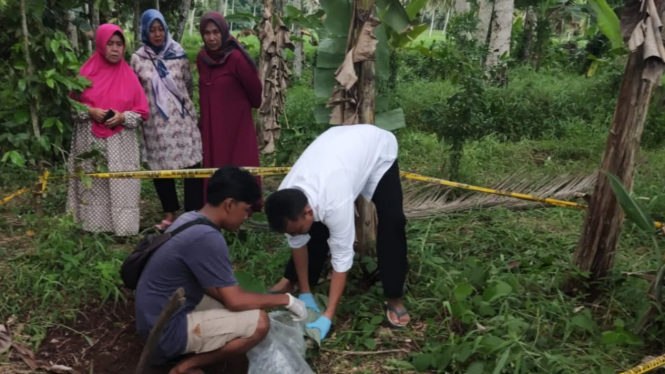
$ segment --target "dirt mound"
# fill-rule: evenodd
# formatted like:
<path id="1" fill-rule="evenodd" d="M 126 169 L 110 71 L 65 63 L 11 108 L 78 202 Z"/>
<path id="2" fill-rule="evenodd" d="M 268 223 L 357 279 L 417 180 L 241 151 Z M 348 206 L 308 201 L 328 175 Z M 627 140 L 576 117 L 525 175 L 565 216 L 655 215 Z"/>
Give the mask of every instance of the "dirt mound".
<path id="1" fill-rule="evenodd" d="M 53 364 L 65 365 L 73 368 L 79 373 L 112 374 L 130 374 L 134 372 L 143 349 L 143 344 L 139 337 L 135 327 L 133 295 L 129 294 L 126 302 L 108 302 L 102 305 L 91 306 L 84 308 L 84 312 L 77 315 L 76 320 L 66 326 L 57 326 L 49 329 L 46 336 L 37 353 L 38 358 Z M 234 374 L 247 373 L 248 362 L 245 356 L 236 360 L 227 362 L 214 368 L 207 368 L 205 373 L 214 374 Z M 149 368 L 145 374 L 168 374 L 171 366 Z"/>

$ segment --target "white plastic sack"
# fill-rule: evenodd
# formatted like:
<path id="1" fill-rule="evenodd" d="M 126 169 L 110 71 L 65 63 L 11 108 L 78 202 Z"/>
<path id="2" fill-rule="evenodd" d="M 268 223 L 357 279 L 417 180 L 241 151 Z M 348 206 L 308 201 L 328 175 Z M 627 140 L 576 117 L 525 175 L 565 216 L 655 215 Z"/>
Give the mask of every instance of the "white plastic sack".
<path id="1" fill-rule="evenodd" d="M 271 323 L 268 335 L 261 343 L 249 351 L 247 355 L 249 362 L 249 369 L 248 374 L 314 374 L 305 359 L 306 345 L 305 339 L 303 333 L 305 325 L 307 321 L 296 322 L 292 320 L 290 312 L 284 311 L 269 312 L 270 323 Z"/>

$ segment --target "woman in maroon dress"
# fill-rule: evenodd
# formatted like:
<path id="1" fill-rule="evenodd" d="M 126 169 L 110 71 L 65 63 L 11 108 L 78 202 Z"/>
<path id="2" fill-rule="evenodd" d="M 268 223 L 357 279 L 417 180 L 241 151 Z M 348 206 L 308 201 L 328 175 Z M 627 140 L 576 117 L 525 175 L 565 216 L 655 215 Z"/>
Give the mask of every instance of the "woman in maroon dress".
<path id="1" fill-rule="evenodd" d="M 218 168 L 228 164 L 239 166 L 259 166 L 259 154 L 256 131 L 252 115 L 252 108 L 260 108 L 262 97 L 262 88 L 257 67 L 251 57 L 243 47 L 230 33 L 226 22 L 218 12 L 210 12 L 203 16 L 200 23 L 200 32 L 205 45 L 196 57 L 199 74 L 200 111 L 200 122 L 203 147 L 203 167 L 208 168 Z M 259 212 L 263 203 L 258 203 L 253 209 Z"/>

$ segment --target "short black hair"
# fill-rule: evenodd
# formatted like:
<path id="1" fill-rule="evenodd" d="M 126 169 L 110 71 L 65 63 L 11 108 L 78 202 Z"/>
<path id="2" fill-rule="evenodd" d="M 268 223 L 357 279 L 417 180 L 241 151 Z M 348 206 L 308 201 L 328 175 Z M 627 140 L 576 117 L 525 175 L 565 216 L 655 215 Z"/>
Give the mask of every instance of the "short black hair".
<path id="1" fill-rule="evenodd" d="M 283 233 L 286 231 L 287 222 L 297 220 L 298 216 L 302 214 L 308 203 L 307 197 L 301 190 L 295 189 L 284 189 L 275 192 L 269 196 L 265 203 L 265 211 L 270 227 L 275 231 Z"/>
<path id="2" fill-rule="evenodd" d="M 232 165 L 227 165 L 218 169 L 213 175 L 208 182 L 206 192 L 206 202 L 215 207 L 219 206 L 222 202 L 228 198 L 244 202 L 250 205 L 254 205 L 257 201 L 261 199 L 261 189 L 256 180 L 249 172 Z"/>

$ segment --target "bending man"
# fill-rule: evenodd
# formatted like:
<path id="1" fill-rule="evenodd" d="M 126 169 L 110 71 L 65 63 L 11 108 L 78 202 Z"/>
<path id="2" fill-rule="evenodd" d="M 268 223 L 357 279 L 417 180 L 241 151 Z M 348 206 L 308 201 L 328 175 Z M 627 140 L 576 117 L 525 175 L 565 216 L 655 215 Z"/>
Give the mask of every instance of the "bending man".
<path id="1" fill-rule="evenodd" d="M 297 161 L 280 186 L 266 201 L 265 209 L 271 229 L 286 234 L 289 244 L 293 249 L 292 257 L 286 267 L 284 277 L 272 288 L 271 292 L 292 292 L 299 284 L 300 298 L 308 307 L 320 312 L 311 294 L 310 287 L 317 284 L 329 252 L 333 268 L 327 308 L 319 319 L 307 326 L 319 328 L 323 340 L 329 330 L 344 289 L 348 272 L 353 266 L 355 233 L 354 216 L 354 202 L 359 195 L 374 202 L 378 215 L 377 254 L 386 303 L 388 323 L 396 327 L 403 327 L 411 320 L 402 301 L 407 265 L 407 245 L 405 229 L 406 220 L 403 212 L 402 193 L 397 160 L 398 144 L 393 134 L 372 125 L 335 126 L 322 134 L 309 146 Z"/>

